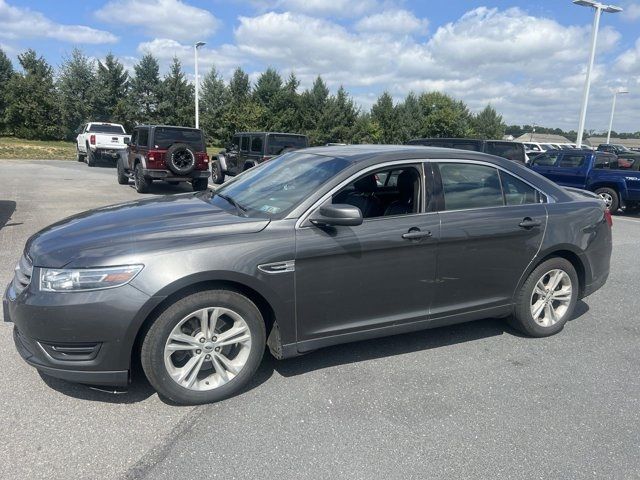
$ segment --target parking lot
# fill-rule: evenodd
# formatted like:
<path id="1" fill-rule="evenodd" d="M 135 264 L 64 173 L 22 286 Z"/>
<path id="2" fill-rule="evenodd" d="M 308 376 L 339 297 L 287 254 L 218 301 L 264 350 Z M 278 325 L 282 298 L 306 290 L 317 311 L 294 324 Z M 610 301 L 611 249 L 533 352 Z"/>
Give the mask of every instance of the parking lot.
<path id="1" fill-rule="evenodd" d="M 452 477 L 499 478 L 640 478 L 640 327 L 638 323 L 640 271 L 640 216 L 618 214 L 614 218 L 614 247 L 609 280 L 605 287 L 579 303 L 576 316 L 559 335 L 542 339 L 524 338 L 500 321 L 491 319 L 393 337 L 333 347 L 279 363 L 267 354 L 253 383 L 243 394 L 220 403 L 196 407 L 179 407 L 163 402 L 139 374 L 126 392 L 110 393 L 42 376 L 22 360 L 12 344 L 12 324 L 0 325 L 0 425 L 0 478 L 285 478 L 439 478 Z M 161 194 L 191 192 L 190 186 L 155 185 L 150 195 L 141 196 L 131 186 L 118 186 L 113 168 L 89 168 L 84 164 L 65 161 L 8 161 L 0 161 L 0 286 L 9 283 L 26 239 L 38 230 L 69 215 L 95 207 Z"/>

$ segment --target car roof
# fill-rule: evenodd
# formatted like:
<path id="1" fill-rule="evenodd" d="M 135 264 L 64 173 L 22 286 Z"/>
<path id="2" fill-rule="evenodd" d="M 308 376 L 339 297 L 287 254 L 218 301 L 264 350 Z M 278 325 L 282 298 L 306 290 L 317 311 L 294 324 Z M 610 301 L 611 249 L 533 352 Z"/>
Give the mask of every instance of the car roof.
<path id="1" fill-rule="evenodd" d="M 189 130 L 196 130 L 200 131 L 200 129 L 198 129 L 191 127 L 180 126 L 170 125 L 164 125 L 158 124 L 160 125 L 152 124 L 144 124 L 140 125 L 136 125 L 134 128 L 142 128 L 140 127 L 149 128 L 156 128 L 160 127 L 165 128 L 171 128 Z"/>
<path id="2" fill-rule="evenodd" d="M 282 132 L 262 131 L 258 131 L 250 132 L 252 131 L 248 131 L 246 132 L 237 132 L 233 135 L 256 135 L 260 134 L 273 135 L 280 135 L 295 136 L 306 137 L 306 135 L 302 134 L 294 133 Z"/>

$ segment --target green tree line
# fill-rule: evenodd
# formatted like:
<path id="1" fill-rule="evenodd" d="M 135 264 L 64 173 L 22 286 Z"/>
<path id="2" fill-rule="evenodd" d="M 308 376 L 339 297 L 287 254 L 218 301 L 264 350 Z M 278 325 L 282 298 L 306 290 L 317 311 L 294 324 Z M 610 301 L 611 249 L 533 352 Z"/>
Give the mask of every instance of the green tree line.
<path id="1" fill-rule="evenodd" d="M 501 115 L 490 105 L 476 115 L 462 102 L 440 92 L 409 93 L 401 102 L 395 102 L 389 93 L 383 92 L 368 112 L 358 107 L 349 93 L 341 86 L 334 95 L 319 75 L 310 88 L 301 91 L 300 83 L 293 73 L 284 79 L 274 68 L 267 68 L 252 85 L 247 73 L 238 67 L 227 83 L 216 69 L 212 68 L 202 79 L 200 101 L 200 124 L 210 144 L 225 145 L 236 131 L 259 130 L 294 132 L 309 135 L 311 144 L 338 143 L 403 143 L 412 138 L 423 137 L 457 137 L 502 138 L 506 128 Z M 146 123 L 194 126 L 194 87 L 188 80 L 178 59 L 174 58 L 168 72 L 161 77 L 159 62 L 152 54 L 144 55 L 130 73 L 112 53 L 97 62 L 76 48 L 65 58 L 57 71 L 32 49 L 18 55 L 19 68 L 15 68 L 5 53 L 0 48 L 0 134 L 32 139 L 73 139 L 78 126 L 87 121 L 110 121 L 124 124 L 128 132 L 136 124 Z"/>

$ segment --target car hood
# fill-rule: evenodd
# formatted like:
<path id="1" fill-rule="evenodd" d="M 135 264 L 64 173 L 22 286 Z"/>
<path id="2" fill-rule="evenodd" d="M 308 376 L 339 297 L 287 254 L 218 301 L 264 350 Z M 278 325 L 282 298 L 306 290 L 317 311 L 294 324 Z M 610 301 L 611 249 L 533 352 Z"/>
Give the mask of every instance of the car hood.
<path id="1" fill-rule="evenodd" d="M 212 193 L 206 193 L 168 196 L 98 208 L 68 218 L 54 224 L 33 235 L 27 242 L 26 249 L 35 266 L 56 268 L 119 265 L 142 262 L 145 255 L 160 254 L 165 251 L 196 248 L 200 245 L 209 244 L 224 236 L 259 232 L 268 225 L 270 220 L 240 217 L 212 205 L 208 201 Z"/>

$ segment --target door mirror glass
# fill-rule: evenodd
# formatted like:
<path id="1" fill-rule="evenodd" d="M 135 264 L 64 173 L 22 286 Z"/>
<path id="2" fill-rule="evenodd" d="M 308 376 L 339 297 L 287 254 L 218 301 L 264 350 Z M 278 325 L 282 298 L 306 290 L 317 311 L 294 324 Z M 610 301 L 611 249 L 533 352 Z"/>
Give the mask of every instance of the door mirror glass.
<path id="1" fill-rule="evenodd" d="M 317 226 L 356 226 L 363 223 L 363 217 L 359 208 L 348 204 L 332 204 L 323 206 L 312 215 L 310 219 L 311 223 Z"/>

